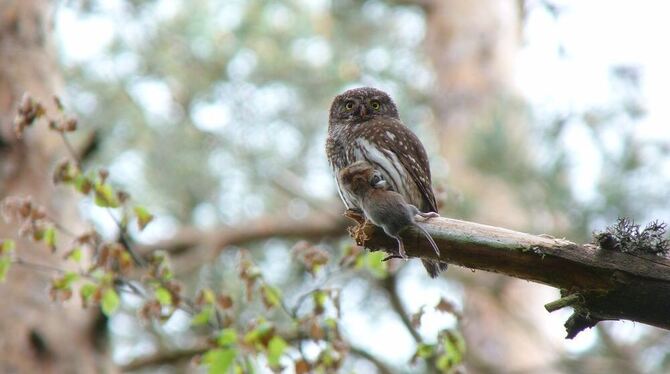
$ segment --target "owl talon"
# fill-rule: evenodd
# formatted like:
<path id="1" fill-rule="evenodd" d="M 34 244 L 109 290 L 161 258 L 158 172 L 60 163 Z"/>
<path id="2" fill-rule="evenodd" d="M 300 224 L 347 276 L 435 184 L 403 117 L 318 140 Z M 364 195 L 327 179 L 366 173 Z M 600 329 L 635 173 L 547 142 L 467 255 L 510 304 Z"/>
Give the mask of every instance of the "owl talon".
<path id="1" fill-rule="evenodd" d="M 424 222 L 432 218 L 440 217 L 440 215 L 438 213 L 434 212 L 420 212 L 415 215 L 415 218 L 421 221 L 425 221 Z"/>
<path id="2" fill-rule="evenodd" d="M 355 209 L 347 209 L 344 213 L 343 215 L 348 218 L 354 221 L 360 225 L 363 225 L 366 221 L 362 211 Z"/>

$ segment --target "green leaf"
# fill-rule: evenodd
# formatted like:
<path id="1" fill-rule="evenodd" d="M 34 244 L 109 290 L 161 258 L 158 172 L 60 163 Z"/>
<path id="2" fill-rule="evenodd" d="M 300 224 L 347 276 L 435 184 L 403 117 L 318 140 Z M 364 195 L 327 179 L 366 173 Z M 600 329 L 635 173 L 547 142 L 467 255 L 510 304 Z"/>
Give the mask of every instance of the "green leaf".
<path id="1" fill-rule="evenodd" d="M 245 335 L 243 339 L 245 343 L 252 344 L 259 342 L 265 336 L 273 331 L 274 327 L 270 322 L 262 322 L 254 329 L 250 331 Z"/>
<path id="2" fill-rule="evenodd" d="M 92 183 L 90 179 L 79 172 L 74 178 L 74 179 L 73 183 L 76 190 L 81 193 L 85 195 L 86 195 L 90 192 L 92 187 Z"/>
<path id="3" fill-rule="evenodd" d="M 330 317 L 325 319 L 324 320 L 324 324 L 329 327 L 329 328 L 334 329 L 337 327 L 337 320 L 334 318 Z"/>
<path id="4" fill-rule="evenodd" d="M 133 208 L 135 214 L 137 218 L 138 226 L 140 231 L 144 229 L 154 218 L 154 216 L 150 213 L 143 207 L 138 205 Z"/>
<path id="5" fill-rule="evenodd" d="M 107 316 L 109 316 L 115 312 L 118 308 L 120 304 L 120 299 L 116 291 L 112 288 L 107 288 L 104 292 L 102 297 L 101 306 L 103 313 Z"/>
<path id="6" fill-rule="evenodd" d="M 4 282 L 6 278 L 6 275 L 10 268 L 12 263 L 10 256 L 6 255 L 2 255 L 1 257 L 0 255 L 0 282 Z"/>
<path id="7" fill-rule="evenodd" d="M 84 302 L 88 302 L 92 296 L 96 291 L 98 288 L 95 284 L 89 283 L 85 283 L 87 284 L 82 285 L 79 290 L 81 296 L 84 301 Z"/>
<path id="8" fill-rule="evenodd" d="M 454 364 L 450 362 L 449 358 L 447 354 L 444 354 L 439 356 L 436 362 L 436 367 L 442 371 L 448 371 Z"/>
<path id="9" fill-rule="evenodd" d="M 443 341 L 444 353 L 438 360 L 438 364 L 442 363 L 446 368 L 450 368 L 461 362 L 466 348 L 465 341 L 462 335 L 457 330 L 445 330 L 443 333 Z"/>
<path id="10" fill-rule="evenodd" d="M 232 349 L 213 349 L 204 354 L 203 361 L 208 367 L 208 374 L 224 374 L 228 372 L 231 366 L 234 361 L 237 354 L 236 350 Z"/>
<path id="11" fill-rule="evenodd" d="M 56 247 L 56 232 L 55 228 L 52 226 L 44 230 L 44 241 L 47 246 L 53 251 L 55 251 Z"/>
<path id="12" fill-rule="evenodd" d="M 111 186 L 107 184 L 97 184 L 95 187 L 95 204 L 101 207 L 115 208 L 120 206 L 120 203 L 115 195 L 113 190 Z"/>
<path id="13" fill-rule="evenodd" d="M 286 341 L 278 335 L 273 336 L 268 345 L 267 356 L 268 362 L 271 367 L 275 368 L 279 366 L 280 359 L 287 345 Z"/>
<path id="14" fill-rule="evenodd" d="M 57 289 L 67 289 L 71 288 L 72 283 L 79 279 L 80 278 L 79 274 L 78 274 L 74 272 L 67 272 L 61 278 L 57 279 L 53 282 L 53 286 Z"/>
<path id="15" fill-rule="evenodd" d="M 221 331 L 217 339 L 217 342 L 219 346 L 224 347 L 234 344 L 237 340 L 237 331 L 231 328 L 228 328 Z"/>
<path id="16" fill-rule="evenodd" d="M 173 300 L 172 299 L 172 295 L 168 290 L 163 287 L 158 287 L 154 292 L 156 298 L 161 305 L 166 306 L 172 305 Z"/>
<path id="17" fill-rule="evenodd" d="M 0 254 L 9 254 L 13 252 L 15 248 L 15 244 L 14 240 L 6 239 L 1 241 L 0 242 Z"/>
<path id="18" fill-rule="evenodd" d="M 386 256 L 385 252 L 377 251 L 368 253 L 365 257 L 365 265 L 369 272 L 375 277 L 379 279 L 385 278 L 388 276 L 387 267 L 387 263 L 382 261 Z"/>
<path id="19" fill-rule="evenodd" d="M 270 308 L 279 306 L 281 302 L 281 292 L 278 288 L 265 284 L 262 287 L 263 300 L 266 307 Z"/>
<path id="20" fill-rule="evenodd" d="M 318 307 L 322 307 L 324 306 L 327 299 L 327 293 L 321 290 L 319 290 L 313 293 L 313 299 L 316 305 L 320 306 Z"/>
<path id="21" fill-rule="evenodd" d="M 75 247 L 69 252 L 66 258 L 72 260 L 77 263 L 81 261 L 83 252 L 82 253 L 82 249 L 79 247 Z"/>
<path id="22" fill-rule="evenodd" d="M 416 353 L 416 356 L 423 358 L 427 358 L 431 357 L 434 353 L 434 345 L 422 343 L 418 345 Z"/>
<path id="23" fill-rule="evenodd" d="M 205 288 L 201 290 L 202 297 L 202 301 L 207 304 L 214 304 L 215 300 L 215 296 L 214 292 L 210 289 L 209 288 Z"/>
<path id="24" fill-rule="evenodd" d="M 211 319 L 214 315 L 214 309 L 210 306 L 206 306 L 197 314 L 193 317 L 191 321 L 191 325 L 196 326 L 202 326 L 208 324 Z"/>

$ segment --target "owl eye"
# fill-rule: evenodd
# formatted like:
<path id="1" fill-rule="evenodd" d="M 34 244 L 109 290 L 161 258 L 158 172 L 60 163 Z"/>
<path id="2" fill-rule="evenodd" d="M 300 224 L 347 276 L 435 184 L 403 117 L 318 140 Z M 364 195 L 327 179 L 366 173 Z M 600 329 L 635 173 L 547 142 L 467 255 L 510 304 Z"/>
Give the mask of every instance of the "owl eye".
<path id="1" fill-rule="evenodd" d="M 345 104 L 345 109 L 348 110 L 352 110 L 354 106 L 354 102 L 352 101 L 347 101 Z"/>
<path id="2" fill-rule="evenodd" d="M 375 100 L 373 100 L 370 102 L 371 108 L 375 110 L 379 110 L 381 106 L 379 101 Z"/>

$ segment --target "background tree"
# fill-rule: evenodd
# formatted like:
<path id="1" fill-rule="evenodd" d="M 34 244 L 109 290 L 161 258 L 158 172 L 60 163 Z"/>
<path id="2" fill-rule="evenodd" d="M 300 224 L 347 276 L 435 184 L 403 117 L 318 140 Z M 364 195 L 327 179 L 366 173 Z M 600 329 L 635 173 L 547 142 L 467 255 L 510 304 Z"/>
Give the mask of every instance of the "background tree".
<path id="1" fill-rule="evenodd" d="M 56 190 L 51 184 L 45 182 L 54 161 L 63 155 L 63 146 L 58 138 L 47 136 L 46 125 L 18 139 L 12 125 L 17 108 L 30 106 L 22 97 L 27 90 L 44 103 L 43 109 L 51 113 L 57 112 L 52 97 L 61 92 L 63 84 L 53 45 L 53 9 L 49 1 L 4 1 L 0 6 L 0 125 L 0 198 L 12 195 L 31 196 L 34 203 L 44 206 L 48 215 L 54 219 L 64 221 L 76 228 L 79 219 L 71 195 Z M 7 285 L 0 286 L 0 298 L 4 300 L 0 312 L 0 348 L 3 353 L 0 359 L 0 372 L 96 372 L 108 366 L 104 345 L 98 345 L 98 339 L 105 331 L 99 329 L 97 313 L 71 305 L 58 306 L 52 302 L 45 290 L 51 279 L 49 272 L 25 266 L 16 266 L 7 276 Z M 38 245 L 24 239 L 16 243 L 21 249 L 21 257 L 27 261 L 49 259 L 42 264 L 56 266 L 62 263 L 58 257 L 47 255 L 49 250 L 43 245 Z M 16 227 L 0 220 L 0 238 L 7 239 L 15 237 Z"/>
<path id="2" fill-rule="evenodd" d="M 615 372 L 662 371 L 668 367 L 665 350 L 668 333 L 637 325 L 632 339 L 619 332 L 628 325 L 608 324 L 578 343 L 562 342 L 561 316 L 548 320 L 540 306 L 556 297 L 555 291 L 505 278 L 453 269 L 437 282 L 428 281 L 416 264 L 390 264 L 389 270 L 372 261 L 360 271 L 338 273 L 336 265 L 312 277 L 289 254 L 305 246 L 295 239 L 308 239 L 338 259 L 347 239 L 323 152 L 328 104 L 334 95 L 351 86 L 371 83 L 391 93 L 400 105 L 401 116 L 424 141 L 430 153 L 436 185 L 449 193 L 441 195 L 443 215 L 588 241 L 591 231 L 623 215 L 645 220 L 667 199 L 667 192 L 655 187 L 668 176 L 649 174 L 659 162 L 667 162 L 667 147 L 661 142 L 641 142 L 633 128 L 642 116 L 636 69 L 625 66 L 612 70 L 611 79 L 616 98 L 600 108 L 544 113 L 526 103 L 512 83 L 517 54 L 523 47 L 525 22 L 534 15 L 561 16 L 560 9 L 549 2 L 483 1 L 407 1 L 265 2 L 252 0 L 223 2 L 203 0 L 166 2 L 162 1 L 74 2 L 61 7 L 57 15 L 67 93 L 66 102 L 98 136 L 89 166 L 110 165 L 112 183 L 131 191 L 137 200 L 147 202 L 156 219 L 144 232 L 130 232 L 147 250 L 159 248 L 171 251 L 177 277 L 186 281 L 186 293 L 205 287 L 230 293 L 240 301 L 238 250 L 247 249 L 267 282 L 282 290 L 284 299 L 291 304 L 316 286 L 341 289 L 342 333 L 354 352 L 344 364 L 349 368 L 414 372 L 431 369 L 420 362 L 415 367 L 406 364 L 417 349 L 435 341 L 438 328 L 457 326 L 457 318 L 431 310 L 445 294 L 463 313 L 462 325 L 469 347 L 465 364 L 471 372 L 497 372 L 502 368 L 524 372 Z M 142 325 L 134 316 L 139 300 L 124 295 L 123 311 L 109 323 L 115 361 L 126 369 L 151 371 L 166 361 L 177 372 L 200 347 L 202 332 L 189 329 L 189 317 L 176 312 L 167 323 Z M 596 191 L 587 199 L 574 186 L 577 157 L 567 139 L 578 131 L 587 132 L 604 170 L 596 175 Z M 109 239 L 117 236 L 117 227 L 107 213 L 84 202 L 82 211 Z M 259 302 L 242 308 L 236 322 L 243 326 L 264 310 Z M 323 346 L 306 345 L 307 357 L 314 358 L 325 351 Z M 413 325 L 412 315 L 425 304 L 422 326 Z M 598 141 L 613 134 L 620 147 Z M 281 323 L 280 309 L 268 314 Z"/>

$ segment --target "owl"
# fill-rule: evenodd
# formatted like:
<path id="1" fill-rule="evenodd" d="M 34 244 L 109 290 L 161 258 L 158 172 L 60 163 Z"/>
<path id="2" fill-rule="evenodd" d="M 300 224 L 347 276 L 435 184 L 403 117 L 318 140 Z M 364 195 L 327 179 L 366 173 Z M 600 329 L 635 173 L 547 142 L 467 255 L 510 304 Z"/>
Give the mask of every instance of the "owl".
<path id="1" fill-rule="evenodd" d="M 344 190 L 336 180 L 340 170 L 357 161 L 367 161 L 380 171 L 384 180 L 388 183 L 390 189 L 401 194 L 408 203 L 417 207 L 422 212 L 437 212 L 437 205 L 431 185 L 431 175 L 426 151 L 417 136 L 403 124 L 399 117 L 397 107 L 388 94 L 375 88 L 364 87 L 349 90 L 337 96 L 331 104 L 326 149 L 328 160 L 334 172 L 339 194 L 347 209 L 361 211 L 361 205 L 356 196 Z M 445 262 L 423 259 L 423 264 L 431 277 L 435 277 L 448 266 Z"/>

